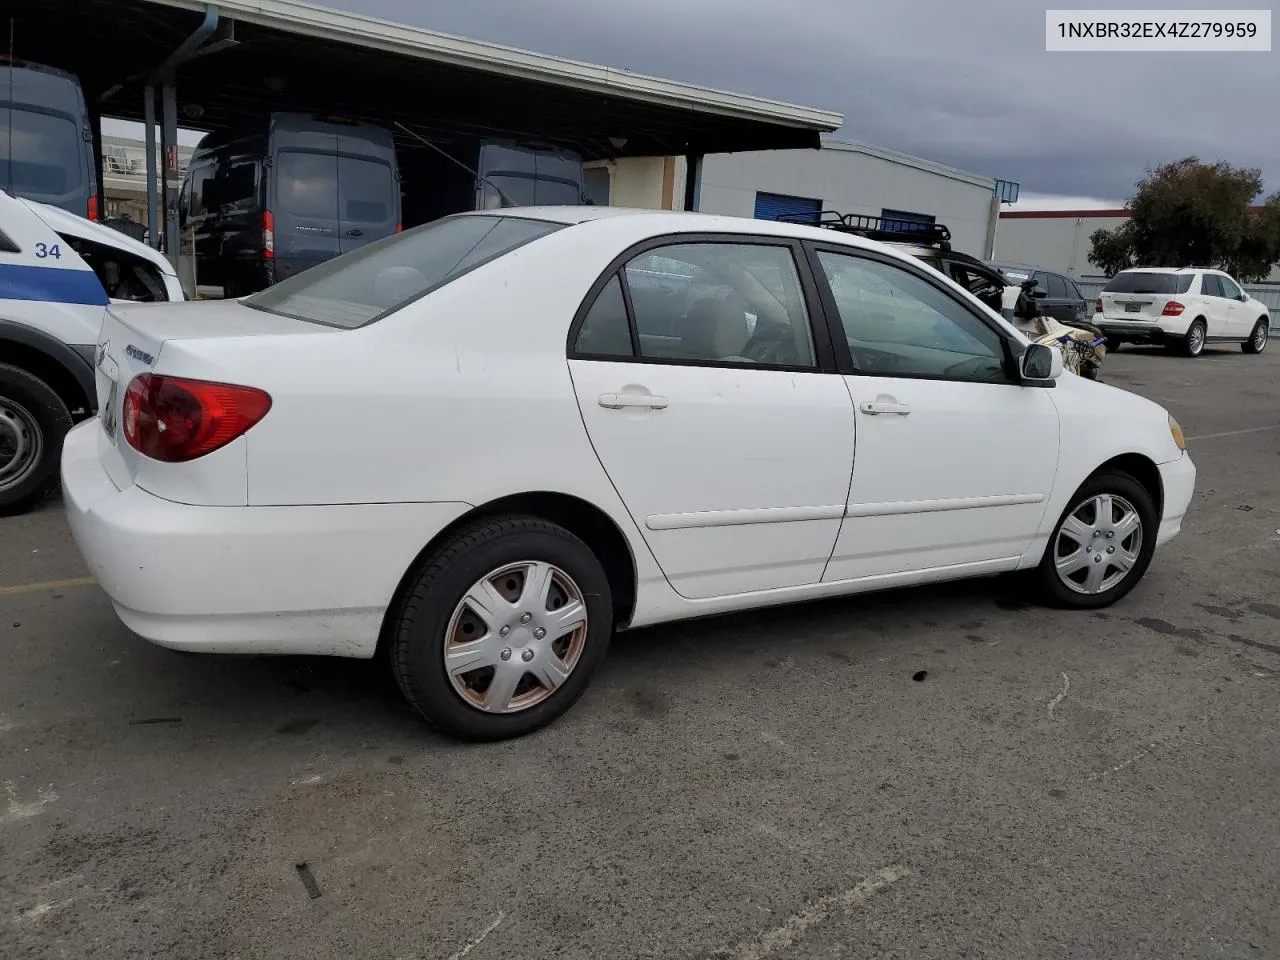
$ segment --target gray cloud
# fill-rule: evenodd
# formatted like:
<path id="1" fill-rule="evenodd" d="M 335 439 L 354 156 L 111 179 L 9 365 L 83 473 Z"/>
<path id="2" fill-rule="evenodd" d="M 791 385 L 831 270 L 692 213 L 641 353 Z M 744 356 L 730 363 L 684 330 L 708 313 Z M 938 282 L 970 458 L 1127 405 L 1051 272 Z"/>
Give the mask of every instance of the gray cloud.
<path id="1" fill-rule="evenodd" d="M 331 6 L 431 29 L 841 112 L 847 121 L 838 135 L 901 150 L 985 174 L 1019 181 L 1031 192 L 1126 198 L 1145 168 L 1189 154 L 1261 168 L 1271 190 L 1280 189 L 1280 132 L 1269 122 L 1280 81 L 1278 54 L 1049 54 L 1044 51 L 1044 6 L 1021 0 L 807 0 L 801 5 L 775 0 L 650 0 L 638 5 L 598 0 L 490 0 L 429 4 L 413 0 L 326 0 Z M 1237 3 L 1199 0 L 1201 8 L 1237 9 Z"/>

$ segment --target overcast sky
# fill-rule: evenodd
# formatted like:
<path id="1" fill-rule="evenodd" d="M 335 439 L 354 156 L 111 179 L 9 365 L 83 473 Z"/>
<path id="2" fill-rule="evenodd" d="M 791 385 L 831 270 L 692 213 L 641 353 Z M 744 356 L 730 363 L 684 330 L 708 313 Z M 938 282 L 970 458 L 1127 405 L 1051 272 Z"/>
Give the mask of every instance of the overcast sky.
<path id="1" fill-rule="evenodd" d="M 653 0 L 628 3 L 600 0 L 324 0 L 330 6 L 440 31 L 841 112 L 846 124 L 838 135 L 912 153 L 982 174 L 1018 181 L 1026 192 L 1123 201 L 1147 166 L 1189 155 L 1261 168 L 1269 190 L 1280 190 L 1280 125 L 1274 122 L 1280 90 L 1280 53 L 1050 54 L 1045 52 L 1045 7 L 1160 7 L 1149 3 L 1098 4 L 1015 0 Z M 1199 9 L 1269 8 L 1272 4 L 1194 0 Z"/>
<path id="2" fill-rule="evenodd" d="M 1026 195 L 1060 194 L 1059 206 L 1094 201 L 1123 202 L 1147 167 L 1189 155 L 1261 168 L 1269 192 L 1280 189 L 1280 125 L 1274 122 L 1280 82 L 1280 53 L 1207 54 L 1203 53 L 1095 54 L 1045 52 L 1045 5 L 1027 0 L 647 0 L 326 0 L 326 5 L 430 29 L 839 112 L 846 118 L 840 137 L 889 147 L 986 175 L 1018 181 Z M 1269 5 L 1194 0 L 1199 8 L 1265 7 Z M 1054 8 L 1082 6 L 1058 0 Z M 1123 7 L 1152 7 L 1132 0 Z"/>

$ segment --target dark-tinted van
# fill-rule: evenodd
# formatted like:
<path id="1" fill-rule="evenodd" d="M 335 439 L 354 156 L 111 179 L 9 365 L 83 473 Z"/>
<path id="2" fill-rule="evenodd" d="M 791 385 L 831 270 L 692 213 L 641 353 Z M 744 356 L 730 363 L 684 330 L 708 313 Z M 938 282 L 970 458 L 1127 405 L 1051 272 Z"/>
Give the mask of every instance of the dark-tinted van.
<path id="1" fill-rule="evenodd" d="M 99 220 L 99 180 L 92 127 L 81 87 L 75 75 L 47 66 L 0 58 L 0 188 L 12 195 L 52 205 L 92 220 Z"/>
<path id="2" fill-rule="evenodd" d="M 294 113 L 273 113 L 255 129 L 212 133 L 203 138 L 190 159 L 181 197 L 183 229 L 193 237 L 196 286 L 222 288 L 223 297 L 238 297 L 264 288 L 313 266 L 398 231 L 401 221 L 399 173 L 392 133 L 378 126 Z"/>
<path id="3" fill-rule="evenodd" d="M 513 206 L 580 205 L 586 202 L 582 157 L 572 151 L 548 145 L 495 139 L 464 139 L 441 146 L 452 160 L 411 141 L 403 141 L 400 158 L 403 175 L 403 195 L 405 223 L 410 226 L 468 210 L 496 209 L 503 206 L 503 199 Z"/>

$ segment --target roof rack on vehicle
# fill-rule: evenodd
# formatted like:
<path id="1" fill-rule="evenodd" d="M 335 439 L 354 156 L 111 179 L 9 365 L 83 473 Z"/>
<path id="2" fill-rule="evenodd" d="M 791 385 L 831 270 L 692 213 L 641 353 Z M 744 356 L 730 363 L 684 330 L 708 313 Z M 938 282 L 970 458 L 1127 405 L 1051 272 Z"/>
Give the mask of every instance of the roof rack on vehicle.
<path id="1" fill-rule="evenodd" d="M 868 215 L 844 214 L 832 209 L 812 212 L 783 214 L 776 218 L 781 221 L 815 226 L 858 235 L 881 242 L 916 242 L 939 246 L 944 250 L 950 250 L 951 233 L 946 225 Z"/>

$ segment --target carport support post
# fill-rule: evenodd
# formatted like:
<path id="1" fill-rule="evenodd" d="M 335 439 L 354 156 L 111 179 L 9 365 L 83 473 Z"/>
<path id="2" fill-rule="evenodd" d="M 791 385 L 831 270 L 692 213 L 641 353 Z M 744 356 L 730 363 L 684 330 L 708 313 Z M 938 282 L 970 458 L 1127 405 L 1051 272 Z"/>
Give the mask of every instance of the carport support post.
<path id="1" fill-rule="evenodd" d="M 149 84 L 144 88 L 144 112 L 147 190 L 147 212 L 148 244 L 155 249 L 160 249 L 160 228 L 158 215 L 157 148 L 156 140 L 155 91 L 153 86 Z"/>
<path id="2" fill-rule="evenodd" d="M 700 201 L 700 191 L 702 172 L 703 154 L 687 154 L 686 159 L 686 166 L 684 211 L 697 211 Z"/>
<path id="3" fill-rule="evenodd" d="M 176 93 L 173 74 L 169 73 L 163 77 L 162 96 L 162 142 L 164 146 L 164 203 L 165 215 L 164 252 L 176 268 L 179 253 L 178 198 L 180 185 L 177 179 L 179 170 L 178 158 Z"/>

